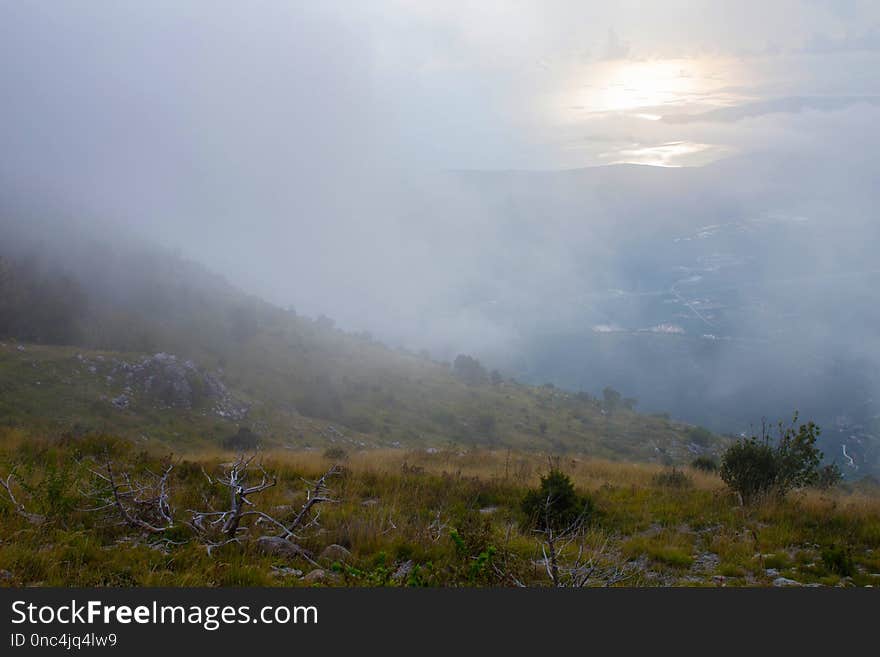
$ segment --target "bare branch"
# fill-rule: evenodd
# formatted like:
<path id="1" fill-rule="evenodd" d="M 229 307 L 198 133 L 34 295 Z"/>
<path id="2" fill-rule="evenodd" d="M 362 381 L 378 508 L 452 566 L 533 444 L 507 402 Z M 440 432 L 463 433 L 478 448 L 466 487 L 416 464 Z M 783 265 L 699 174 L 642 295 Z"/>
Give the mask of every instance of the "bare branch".
<path id="1" fill-rule="evenodd" d="M 150 473 L 157 481 L 151 484 L 134 481 L 128 472 L 122 472 L 119 476 L 115 473 L 112 461 L 108 459 L 105 464 L 104 471 L 90 470 L 91 473 L 104 483 L 106 489 L 97 491 L 92 494 L 100 500 L 96 506 L 84 510 L 94 512 L 115 508 L 124 523 L 152 534 L 159 534 L 174 527 L 173 512 L 170 504 L 169 477 L 174 465 L 169 464 L 161 476 Z"/>
<path id="2" fill-rule="evenodd" d="M 307 490 L 307 500 L 291 523 L 285 527 L 282 537 L 287 538 L 294 536 L 294 532 L 299 528 L 307 528 L 317 523 L 317 516 L 304 526 L 303 523 L 308 516 L 314 506 L 320 503 L 333 503 L 336 501 L 328 496 L 327 479 L 339 473 L 339 465 L 334 465 L 315 482 L 312 490 Z"/>
<path id="3" fill-rule="evenodd" d="M 17 513 L 23 517 L 29 522 L 36 525 L 42 524 L 45 520 L 45 516 L 38 514 L 28 512 L 25 506 L 17 500 L 12 490 L 12 484 L 14 477 L 14 471 L 4 479 L 0 478 L 0 484 L 6 492 L 11 502 Z"/>

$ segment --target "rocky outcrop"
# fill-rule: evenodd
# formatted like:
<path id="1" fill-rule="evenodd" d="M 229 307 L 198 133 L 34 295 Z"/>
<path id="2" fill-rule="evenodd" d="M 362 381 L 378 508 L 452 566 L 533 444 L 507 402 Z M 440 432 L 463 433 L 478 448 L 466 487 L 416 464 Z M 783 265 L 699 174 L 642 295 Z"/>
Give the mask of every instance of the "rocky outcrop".
<path id="1" fill-rule="evenodd" d="M 173 354 L 161 352 L 134 362 L 120 359 L 108 360 L 101 356 L 91 359 L 78 355 L 77 360 L 82 363 L 90 374 L 104 377 L 107 383 L 121 385 L 121 393 L 108 400 L 116 409 L 125 410 L 138 403 L 147 403 L 156 408 L 169 409 L 201 410 L 225 419 L 236 421 L 244 420 L 248 416 L 249 406 L 235 399 L 218 376 L 199 368 L 193 361 L 182 359 Z"/>

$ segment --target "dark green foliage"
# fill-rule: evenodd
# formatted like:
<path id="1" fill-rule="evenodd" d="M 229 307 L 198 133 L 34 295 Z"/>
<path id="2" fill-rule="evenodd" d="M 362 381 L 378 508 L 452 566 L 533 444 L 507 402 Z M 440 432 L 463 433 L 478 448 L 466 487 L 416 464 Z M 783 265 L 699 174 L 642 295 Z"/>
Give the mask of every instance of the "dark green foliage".
<path id="1" fill-rule="evenodd" d="M 855 572 L 855 568 L 850 550 L 844 547 L 835 545 L 831 546 L 822 550 L 821 555 L 822 560 L 827 569 L 834 573 L 844 577 L 852 576 Z"/>
<path id="2" fill-rule="evenodd" d="M 462 354 L 457 356 L 453 364 L 453 374 L 461 381 L 469 385 L 477 385 L 486 383 L 489 379 L 487 372 L 478 359 Z"/>
<path id="3" fill-rule="evenodd" d="M 829 489 L 841 482 L 843 476 L 839 467 L 835 464 L 829 464 L 820 468 L 818 472 L 818 477 L 816 482 L 816 486 L 821 489 Z"/>
<path id="4" fill-rule="evenodd" d="M 691 466 L 702 471 L 714 473 L 718 471 L 719 467 L 718 463 L 714 458 L 706 456 L 700 456 L 691 461 Z"/>
<path id="5" fill-rule="evenodd" d="M 668 488 L 681 489 L 688 488 L 692 485 L 692 481 L 684 472 L 673 467 L 669 470 L 659 473 L 654 476 L 654 484 Z"/>
<path id="6" fill-rule="evenodd" d="M 492 561 L 496 553 L 496 548 L 490 544 L 492 533 L 492 524 L 490 519 L 473 510 L 468 510 L 461 513 L 455 521 L 456 527 L 450 530 L 449 535 L 456 553 L 461 561 L 460 573 L 470 584 L 488 584 L 493 582 L 495 574 L 492 568 Z"/>
<path id="7" fill-rule="evenodd" d="M 236 451 L 248 451 L 257 449 L 260 445 L 261 440 L 259 435 L 255 433 L 247 427 L 240 427 L 237 433 L 228 437 L 223 440 L 222 444 L 225 449 Z"/>
<path id="8" fill-rule="evenodd" d="M 742 496 L 743 502 L 748 503 L 761 494 L 769 492 L 776 484 L 778 464 L 773 446 L 761 442 L 755 437 L 737 442 L 724 453 L 720 470 L 721 476 L 730 488 Z"/>
<path id="9" fill-rule="evenodd" d="M 779 438 L 774 446 L 766 434 L 761 439 L 756 436 L 739 441 L 730 447 L 723 456 L 720 470 L 722 478 L 730 488 L 741 495 L 744 503 L 748 503 L 768 494 L 783 495 L 791 489 L 816 484 L 819 480 L 819 464 L 823 455 L 815 445 L 820 430 L 812 421 L 795 428 L 797 418 L 796 414 L 792 425 L 786 428 L 779 424 Z"/>
<path id="10" fill-rule="evenodd" d="M 65 273 L 40 268 L 33 260 L 13 261 L 0 256 L 0 337 L 10 337 L 29 342 L 60 344 L 74 343 L 81 335 L 80 324 L 87 307 L 87 296 L 79 283 Z"/>
<path id="11" fill-rule="evenodd" d="M 609 386 L 604 388 L 602 392 L 603 394 L 603 407 L 606 412 L 612 413 L 617 409 L 621 402 L 622 397 L 621 393 Z"/>
<path id="12" fill-rule="evenodd" d="M 521 505 L 528 526 L 544 531 L 550 529 L 558 532 L 588 518 L 593 510 L 593 504 L 589 497 L 578 495 L 569 476 L 554 467 L 546 476 L 542 476 L 540 488 L 527 491 Z"/>
<path id="13" fill-rule="evenodd" d="M 801 425 L 795 430 L 794 426 L 798 420 L 796 414 L 791 426 L 784 429 L 780 426 L 780 436 L 776 449 L 777 458 L 779 462 L 778 480 L 783 492 L 793 488 L 817 484 L 819 476 L 819 465 L 823 456 L 822 452 L 816 447 L 816 442 L 820 433 L 819 427 L 813 422 Z"/>

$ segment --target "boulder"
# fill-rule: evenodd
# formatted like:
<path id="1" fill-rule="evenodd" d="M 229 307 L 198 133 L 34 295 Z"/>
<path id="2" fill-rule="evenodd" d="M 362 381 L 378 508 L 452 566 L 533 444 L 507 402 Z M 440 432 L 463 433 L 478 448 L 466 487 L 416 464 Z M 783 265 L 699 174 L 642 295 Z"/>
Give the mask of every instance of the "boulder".
<path id="1" fill-rule="evenodd" d="M 397 582 L 403 582 L 408 578 L 414 567 L 414 563 L 412 560 L 408 560 L 400 564 L 400 565 L 392 575 L 392 579 Z"/>
<path id="2" fill-rule="evenodd" d="M 287 558 L 308 557 L 308 552 L 298 545 L 278 536 L 261 536 L 256 542 L 260 551 L 267 555 L 276 556 Z"/>
<path id="3" fill-rule="evenodd" d="M 336 544 L 331 544 L 324 548 L 320 555 L 320 559 L 332 562 L 339 561 L 346 561 L 351 559 L 351 552 L 343 546 Z"/>
<path id="4" fill-rule="evenodd" d="M 797 587 L 804 586 L 799 582 L 798 581 L 783 577 L 779 577 L 773 580 L 773 587 Z"/>

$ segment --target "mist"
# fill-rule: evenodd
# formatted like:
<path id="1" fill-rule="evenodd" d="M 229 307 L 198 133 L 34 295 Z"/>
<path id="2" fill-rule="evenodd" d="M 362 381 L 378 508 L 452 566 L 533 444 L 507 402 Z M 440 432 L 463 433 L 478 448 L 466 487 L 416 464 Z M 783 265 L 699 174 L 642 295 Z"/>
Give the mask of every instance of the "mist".
<path id="1" fill-rule="evenodd" d="M 861 426 L 880 414 L 877 223 L 880 96 L 880 10 L 873 2 L 789 2 L 773 3 L 565 3 L 408 3 L 58 2 L 0 3 L 0 195 L 5 213 L 32 220 L 49 214 L 105 235 L 125 234 L 175 250 L 280 307 L 333 317 L 339 326 L 447 360 L 465 352 L 524 380 L 595 391 L 609 384 L 640 398 L 643 410 L 664 411 L 734 433 L 762 416 L 781 417 L 798 408 L 842 427 Z"/>

